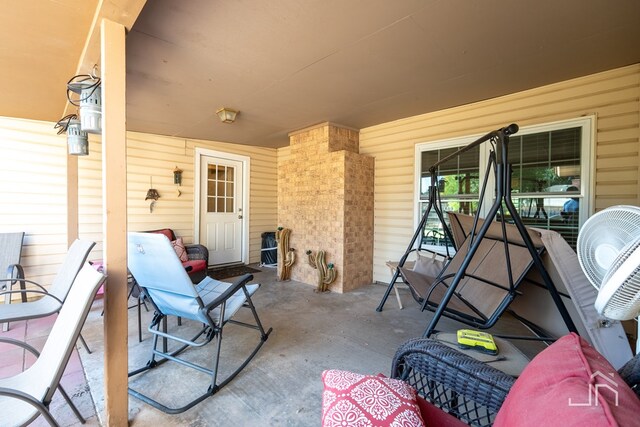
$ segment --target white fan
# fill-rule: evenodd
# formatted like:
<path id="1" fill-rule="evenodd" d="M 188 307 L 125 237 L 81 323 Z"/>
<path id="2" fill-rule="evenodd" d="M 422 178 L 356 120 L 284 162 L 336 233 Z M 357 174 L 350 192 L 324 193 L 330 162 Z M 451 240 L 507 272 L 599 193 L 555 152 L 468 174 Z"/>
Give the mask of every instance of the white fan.
<path id="1" fill-rule="evenodd" d="M 640 208 L 633 206 L 613 206 L 595 214 L 585 222 L 579 234 L 577 244 L 577 253 L 579 262 L 589 281 L 599 290 L 595 305 L 596 310 L 607 318 L 615 320 L 628 320 L 640 316 Z M 636 352 L 640 351 L 640 340 L 639 338 Z"/>

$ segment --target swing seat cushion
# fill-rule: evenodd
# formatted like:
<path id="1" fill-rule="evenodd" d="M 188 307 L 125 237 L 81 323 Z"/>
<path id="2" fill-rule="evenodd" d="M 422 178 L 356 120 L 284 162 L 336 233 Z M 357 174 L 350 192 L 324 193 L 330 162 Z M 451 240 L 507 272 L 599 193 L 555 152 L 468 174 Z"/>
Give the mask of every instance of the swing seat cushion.
<path id="1" fill-rule="evenodd" d="M 434 278 L 437 277 L 444 268 L 445 264 L 444 261 L 437 259 L 436 256 L 429 256 L 423 255 L 419 252 L 416 252 L 416 260 L 413 269 L 414 272 L 420 274 Z"/>

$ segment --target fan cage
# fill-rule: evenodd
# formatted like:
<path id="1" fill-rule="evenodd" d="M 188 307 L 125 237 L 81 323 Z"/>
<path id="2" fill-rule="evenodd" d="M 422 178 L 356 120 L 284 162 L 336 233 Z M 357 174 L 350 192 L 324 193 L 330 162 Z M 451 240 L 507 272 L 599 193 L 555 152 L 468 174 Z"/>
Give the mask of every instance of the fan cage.
<path id="1" fill-rule="evenodd" d="M 615 320 L 628 320 L 637 317 L 640 313 L 640 239 L 636 239 L 635 241 L 628 244 L 618 256 L 604 279 L 602 288 L 599 293 L 595 304 L 596 310 L 608 318 Z"/>
<path id="2" fill-rule="evenodd" d="M 640 207 L 624 205 L 618 205 L 606 209 L 595 214 L 586 221 L 578 237 L 577 244 L 577 254 L 580 265 L 586 276 L 593 286 L 599 289 L 604 282 L 604 278 L 615 262 L 616 256 L 631 242 L 635 241 L 640 235 Z M 608 258 L 613 258 L 613 264 Z"/>

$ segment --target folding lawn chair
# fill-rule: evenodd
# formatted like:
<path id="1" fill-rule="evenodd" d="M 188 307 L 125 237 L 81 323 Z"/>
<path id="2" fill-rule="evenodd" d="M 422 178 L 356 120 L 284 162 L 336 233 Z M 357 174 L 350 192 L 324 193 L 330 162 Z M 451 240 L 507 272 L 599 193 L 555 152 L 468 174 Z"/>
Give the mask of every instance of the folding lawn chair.
<path id="1" fill-rule="evenodd" d="M 130 271 L 139 285 L 149 298 L 155 309 L 155 315 L 148 329 L 153 335 L 152 355 L 147 365 L 128 374 L 131 377 L 161 365 L 165 361 L 170 360 L 210 375 L 210 383 L 204 393 L 183 406 L 175 408 L 171 408 L 129 387 L 129 394 L 167 413 L 181 413 L 214 394 L 233 379 L 249 362 L 256 354 L 268 337 L 272 329 L 265 331 L 259 319 L 251 298 L 260 285 L 247 283 L 252 279 L 252 275 L 245 275 L 233 283 L 221 282 L 207 277 L 196 285 L 193 284 L 166 236 L 159 234 L 130 232 L 128 240 L 128 265 Z M 218 375 L 223 328 L 228 322 L 259 331 L 259 341 L 247 358 L 230 374 L 222 381 L 218 382 Z M 189 347 L 201 347 L 215 339 L 216 345 L 212 368 L 201 366 L 177 356 Z M 183 319 L 189 319 L 203 325 L 193 338 L 186 338 L 166 332 L 166 316 L 177 316 Z M 252 313 L 255 325 L 231 319 L 241 307 L 248 307 Z M 169 351 L 165 348 L 167 338 L 182 344 L 175 350 Z M 163 349 L 158 348 L 159 338 L 163 338 Z"/>
<path id="2" fill-rule="evenodd" d="M 71 246 L 57 274 L 48 290 L 36 282 L 26 279 L 19 280 L 35 286 L 38 289 L 24 289 L 22 284 L 20 290 L 11 290 L 0 292 L 10 297 L 12 294 L 19 293 L 23 296 L 22 302 L 9 304 L 0 304 L 0 323 L 6 323 L 39 318 L 48 316 L 57 313 L 62 306 L 78 273 L 85 263 L 89 254 L 96 242 L 76 239 Z M 26 294 L 42 295 L 42 297 L 33 301 L 26 301 Z M 80 334 L 80 339 L 87 352 L 90 353 L 88 346 Z M 13 279 L 0 279 L 0 284 L 11 282 Z"/>
<path id="3" fill-rule="evenodd" d="M 97 291 L 106 277 L 86 264 L 76 276 L 43 348 L 40 354 L 28 344 L 15 340 L 5 338 L 1 341 L 22 347 L 33 353 L 37 358 L 33 365 L 15 376 L 0 379 L 0 403 L 1 425 L 6 426 L 21 426 L 28 425 L 40 415 L 52 426 L 59 426 L 49 411 L 49 405 L 56 390 L 59 389 L 61 393 L 81 422 L 85 421 L 59 384 Z"/>
<path id="4" fill-rule="evenodd" d="M 13 280 L 5 281 L 0 283 L 0 290 L 5 291 L 10 291 L 15 283 L 19 281 L 21 289 L 25 289 L 25 282 L 18 279 L 24 279 L 24 271 L 20 264 L 21 252 L 23 244 L 24 232 L 16 232 L 14 233 L 0 233 L 0 277 Z M 5 304 L 11 303 L 11 294 L 7 293 L 5 296 Z M 9 323 L 3 324 L 3 331 L 8 331 Z M 22 302 L 26 302 L 26 295 L 22 294 Z"/>

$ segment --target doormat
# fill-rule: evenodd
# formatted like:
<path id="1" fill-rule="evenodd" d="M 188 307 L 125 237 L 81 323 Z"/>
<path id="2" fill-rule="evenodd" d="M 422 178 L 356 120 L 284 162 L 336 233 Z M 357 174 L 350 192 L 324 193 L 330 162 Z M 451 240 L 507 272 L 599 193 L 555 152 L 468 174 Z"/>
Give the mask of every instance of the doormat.
<path id="1" fill-rule="evenodd" d="M 219 280 L 231 277 L 241 276 L 241 275 L 249 273 L 257 273 L 262 271 L 243 265 L 239 266 L 234 266 L 218 268 L 213 268 L 209 269 L 207 273 L 209 277 Z"/>

